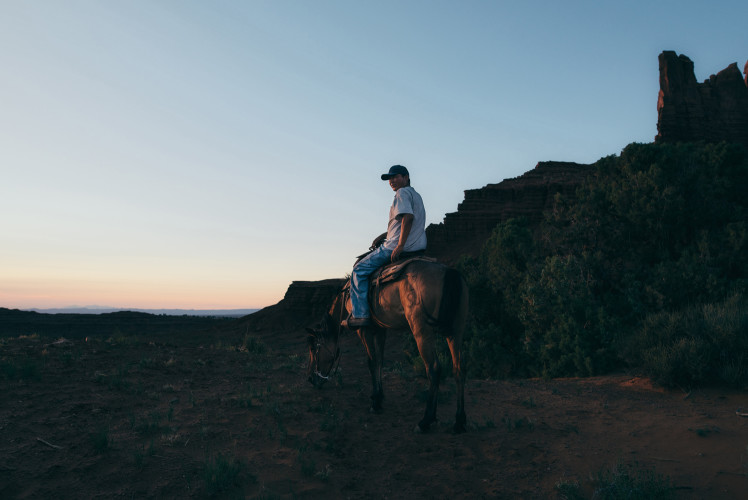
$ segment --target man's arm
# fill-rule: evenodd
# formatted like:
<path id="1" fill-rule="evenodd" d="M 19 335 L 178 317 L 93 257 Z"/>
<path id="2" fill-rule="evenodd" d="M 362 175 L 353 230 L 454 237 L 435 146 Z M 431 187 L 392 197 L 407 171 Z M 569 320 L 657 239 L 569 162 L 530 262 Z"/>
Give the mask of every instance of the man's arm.
<path id="1" fill-rule="evenodd" d="M 406 213 L 401 215 L 401 224 L 399 241 L 392 254 L 391 259 L 392 263 L 396 261 L 400 253 L 402 252 L 408 237 L 411 230 L 412 224 L 414 218 L 413 214 Z"/>

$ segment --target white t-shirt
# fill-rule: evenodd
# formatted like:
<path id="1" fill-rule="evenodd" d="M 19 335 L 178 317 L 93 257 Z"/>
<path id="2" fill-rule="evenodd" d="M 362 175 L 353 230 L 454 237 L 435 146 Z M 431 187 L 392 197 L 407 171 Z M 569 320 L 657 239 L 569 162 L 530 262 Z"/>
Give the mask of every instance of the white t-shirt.
<path id="1" fill-rule="evenodd" d="M 414 218 L 403 251 L 410 252 L 424 250 L 427 244 L 425 229 L 426 218 L 424 205 L 421 196 L 410 186 L 400 188 L 396 191 L 392 206 L 390 207 L 387 237 L 383 245 L 385 249 L 394 250 L 398 243 L 400 238 L 402 214 L 412 214 Z"/>

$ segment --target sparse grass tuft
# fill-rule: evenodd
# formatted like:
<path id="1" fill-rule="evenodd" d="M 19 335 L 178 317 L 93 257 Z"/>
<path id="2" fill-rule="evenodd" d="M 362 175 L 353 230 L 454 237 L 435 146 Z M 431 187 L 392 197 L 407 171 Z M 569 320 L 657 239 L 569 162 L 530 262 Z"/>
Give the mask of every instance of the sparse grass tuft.
<path id="1" fill-rule="evenodd" d="M 116 370 L 108 379 L 108 385 L 110 389 L 125 390 L 129 387 L 129 383 L 126 378 L 129 373 L 129 369 L 127 365 L 120 365 Z"/>
<path id="2" fill-rule="evenodd" d="M 495 423 L 492 419 L 486 418 L 483 423 L 482 428 L 487 429 L 494 429 L 496 428 L 496 424 Z"/>
<path id="3" fill-rule="evenodd" d="M 136 429 L 140 433 L 145 436 L 152 436 L 159 433 L 161 430 L 161 414 L 156 410 L 154 410 L 149 413 L 148 417 L 143 419 Z"/>
<path id="4" fill-rule="evenodd" d="M 240 485 L 239 480 L 240 476 L 245 470 L 245 466 L 240 460 L 219 454 L 219 455 L 207 459 L 204 467 L 203 474 L 207 492 L 211 495 L 222 493 L 224 494 L 239 487 Z"/>
<path id="5" fill-rule="evenodd" d="M 260 355 L 268 353 L 268 348 L 258 337 L 252 336 L 247 333 L 244 336 L 243 341 L 239 349 L 242 352 L 247 352 Z"/>
<path id="6" fill-rule="evenodd" d="M 719 433 L 720 429 L 715 426 L 708 426 L 706 427 L 702 427 L 694 429 L 689 427 L 689 431 L 695 432 L 698 436 L 702 437 L 706 437 L 713 433 Z"/>
<path id="7" fill-rule="evenodd" d="M 151 358 L 141 358 L 138 364 L 140 368 L 143 369 L 153 369 L 158 368 L 158 362 L 155 360 Z"/>
<path id="8" fill-rule="evenodd" d="M 283 370 L 292 370 L 297 369 L 302 362 L 301 357 L 297 354 L 290 354 L 282 364 L 278 367 Z"/>
<path id="9" fill-rule="evenodd" d="M 512 418 L 508 416 L 504 416 L 502 420 L 506 427 L 509 432 L 517 431 L 525 429 L 525 430 L 532 431 L 534 430 L 534 423 L 531 418 L 526 417 L 516 418 Z"/>
<path id="10" fill-rule="evenodd" d="M 138 337 L 125 335 L 121 332 L 117 332 L 112 336 L 107 339 L 110 344 L 124 346 L 131 346 L 136 344 L 141 341 Z"/>
<path id="11" fill-rule="evenodd" d="M 73 353 L 69 352 L 64 352 L 59 354 L 59 359 L 62 364 L 66 367 L 72 367 L 77 359 L 74 359 Z"/>
<path id="12" fill-rule="evenodd" d="M 21 380 L 41 380 L 41 370 L 38 362 L 29 358 L 25 358 L 18 361 L 16 360 L 4 360 L 0 361 L 0 372 L 7 380 L 12 380 L 17 378 Z"/>
<path id="13" fill-rule="evenodd" d="M 321 406 L 322 419 L 320 423 L 320 430 L 325 431 L 334 432 L 338 427 L 341 421 L 341 416 L 340 418 L 337 414 L 334 406 L 331 402 L 330 404 L 325 404 Z"/>
<path id="14" fill-rule="evenodd" d="M 596 485 L 593 498 L 597 500 L 642 499 L 649 499 L 656 500 L 674 498 L 675 491 L 669 478 L 661 475 L 650 469 L 639 467 L 638 464 L 628 465 L 619 463 L 611 469 L 604 469 L 599 472 L 595 481 Z"/>
<path id="15" fill-rule="evenodd" d="M 0 362 L 0 372 L 6 379 L 11 380 L 15 379 L 17 375 L 18 369 L 17 365 L 11 361 L 4 360 Z"/>
<path id="16" fill-rule="evenodd" d="M 531 395 L 528 399 L 524 400 L 523 400 L 521 404 L 526 408 L 535 408 L 537 405 L 534 400 L 534 399 Z"/>
<path id="17" fill-rule="evenodd" d="M 315 460 L 311 457 L 309 453 L 300 450 L 298 454 L 297 459 L 301 466 L 301 470 L 302 474 L 306 477 L 311 477 L 315 475 L 316 471 L 316 464 Z"/>
<path id="18" fill-rule="evenodd" d="M 111 441 L 109 435 L 109 430 L 108 426 L 103 426 L 96 432 L 90 434 L 90 439 L 93 446 L 97 453 L 104 453 L 109 449 L 111 445 Z"/>
<path id="19" fill-rule="evenodd" d="M 580 485 L 578 481 L 571 481 L 563 479 L 556 483 L 555 488 L 559 495 L 562 500 L 582 500 L 585 498 L 581 489 Z"/>

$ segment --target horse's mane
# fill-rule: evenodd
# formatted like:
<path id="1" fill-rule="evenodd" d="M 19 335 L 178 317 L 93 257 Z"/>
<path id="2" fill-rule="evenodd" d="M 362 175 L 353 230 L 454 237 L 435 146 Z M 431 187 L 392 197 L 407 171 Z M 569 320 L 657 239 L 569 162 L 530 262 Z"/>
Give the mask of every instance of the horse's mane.
<path id="1" fill-rule="evenodd" d="M 331 305 L 328 311 L 328 317 L 334 321 L 337 320 L 339 323 L 342 319 L 343 311 L 345 308 L 345 304 L 346 298 L 349 292 L 349 285 L 350 281 L 347 281 L 341 288 L 338 292 L 333 300 Z"/>

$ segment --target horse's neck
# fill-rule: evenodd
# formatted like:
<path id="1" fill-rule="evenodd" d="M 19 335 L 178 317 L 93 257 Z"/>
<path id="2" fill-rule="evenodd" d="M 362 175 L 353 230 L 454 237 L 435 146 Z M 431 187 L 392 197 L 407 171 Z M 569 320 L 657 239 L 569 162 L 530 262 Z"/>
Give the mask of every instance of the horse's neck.
<path id="1" fill-rule="evenodd" d="M 331 318 L 336 321 L 341 321 L 346 315 L 346 300 L 348 295 L 344 289 L 336 296 L 328 312 Z"/>

